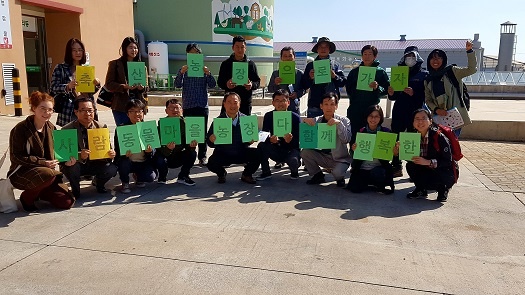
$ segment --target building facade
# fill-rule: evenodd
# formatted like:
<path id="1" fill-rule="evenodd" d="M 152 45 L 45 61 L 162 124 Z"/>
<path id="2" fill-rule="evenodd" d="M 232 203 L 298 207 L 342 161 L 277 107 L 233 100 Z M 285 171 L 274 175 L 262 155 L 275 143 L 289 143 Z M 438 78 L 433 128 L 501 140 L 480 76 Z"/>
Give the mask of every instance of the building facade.
<path id="1" fill-rule="evenodd" d="M 13 66 L 19 69 L 21 83 L 22 103 L 23 115 L 29 114 L 29 107 L 26 99 L 33 90 L 49 91 L 51 74 L 56 64 L 63 62 L 66 42 L 71 38 L 78 38 L 85 44 L 89 65 L 95 66 L 96 75 L 100 80 L 104 81 L 109 61 L 120 56 L 119 50 L 122 40 L 127 36 L 133 36 L 134 29 L 133 18 L 133 2 L 129 0 L 96 1 L 78 0 L 1 0 L 0 7 L 3 18 L 0 30 L 4 38 L 0 48 L 0 60 L 2 67 L 0 86 L 7 94 L 0 97 L 0 114 L 14 114 L 14 105 L 10 73 Z"/>

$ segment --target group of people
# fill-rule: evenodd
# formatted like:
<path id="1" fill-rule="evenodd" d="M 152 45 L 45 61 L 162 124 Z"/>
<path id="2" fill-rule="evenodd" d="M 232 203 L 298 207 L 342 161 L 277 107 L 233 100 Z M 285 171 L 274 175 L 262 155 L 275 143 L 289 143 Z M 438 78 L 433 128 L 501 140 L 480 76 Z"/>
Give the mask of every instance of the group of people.
<path id="1" fill-rule="evenodd" d="M 456 91 L 448 75 L 452 73 L 462 86 L 461 78 L 474 73 L 476 69 L 476 59 L 471 42 L 467 42 L 468 67 L 463 68 L 447 64 L 446 54 L 441 50 L 433 50 L 427 59 L 427 71 L 422 67 L 423 61 L 416 46 L 409 46 L 398 64 L 409 66 L 409 86 L 402 91 L 395 91 L 390 85 L 388 75 L 379 65 L 377 48 L 371 45 L 362 47 L 362 63 L 345 77 L 338 64 L 329 58 L 337 47 L 326 37 L 321 37 L 311 50 L 318 54 L 315 60 L 330 59 L 331 81 L 327 83 L 315 83 L 314 63 L 309 63 L 303 71 L 295 69 L 295 84 L 283 84 L 278 71 L 274 71 L 269 83 L 274 109 L 264 115 L 262 130 L 271 134 L 252 147 L 253 142 L 242 141 L 240 118 L 251 114 L 251 93 L 261 85 L 256 64 L 246 56 L 246 42 L 242 36 L 233 37 L 231 56 L 221 64 L 217 83 L 205 65 L 203 77 L 188 77 L 188 65 L 179 68 L 175 82 L 176 86 L 182 88 L 182 101 L 171 99 L 166 102 L 166 116 L 181 118 L 181 144 L 169 143 L 156 150 L 149 146 L 137 153 L 122 153 L 115 133 L 115 147 L 110 149 L 107 159 L 90 160 L 87 130 L 108 127 L 96 120 L 97 108 L 93 93 L 76 93 L 75 67 L 86 62 L 85 47 L 79 39 L 70 39 L 66 46 L 64 63 L 57 65 L 53 73 L 51 89 L 55 97 L 41 92 L 33 92 L 29 98 L 32 114 L 13 128 L 10 135 L 10 151 L 11 165 L 8 175 L 14 187 L 23 191 L 20 200 L 25 211 L 36 211 L 35 200 L 45 200 L 58 208 L 69 209 L 80 195 L 80 183 L 82 176 L 93 176 L 92 183 L 100 194 L 106 192 L 105 184 L 118 173 L 121 181 L 121 193 L 130 193 L 130 173 L 137 187 L 144 187 L 146 182 L 166 183 L 169 168 L 181 168 L 176 182 L 190 186 L 195 185 L 189 174 L 196 160 L 218 176 L 218 183 L 226 183 L 227 167 L 232 164 L 245 164 L 240 181 L 252 184 L 272 177 L 269 160 L 288 165 L 291 179 L 298 179 L 301 161 L 311 177 L 306 183 L 313 185 L 325 182 L 325 172 L 332 173 L 337 185 L 358 193 L 370 187 L 387 194 L 394 191 L 394 178 L 402 175 L 401 162 L 398 157 L 399 142 L 393 148 L 394 157 L 392 161 L 374 159 L 370 161 L 353 159 L 357 132 L 366 133 L 415 131 L 421 135 L 421 154 L 408 162 L 406 169 L 415 186 L 408 198 L 426 198 L 429 190 L 437 190 L 437 201 L 446 201 L 449 190 L 455 182 L 451 149 L 449 140 L 432 121 L 433 116 L 445 115 L 447 110 L 457 106 L 466 124 L 471 123 L 460 92 Z M 144 120 L 147 109 L 147 85 L 127 85 L 127 61 L 139 61 L 138 44 L 132 37 L 126 37 L 121 44 L 121 57 L 109 63 L 104 87 L 113 94 L 111 109 L 117 126 L 136 124 Z M 184 116 L 204 117 L 207 127 L 209 110 L 207 89 L 216 86 L 225 90 L 220 118 L 232 118 L 232 140 L 230 144 L 216 144 L 213 122 L 206 135 L 205 143 L 185 142 Z M 57 123 L 63 129 L 77 129 L 80 156 L 61 163 L 55 160 L 52 135 L 56 127 L 49 121 L 59 101 L 61 105 Z M 313 126 L 320 122 L 335 127 L 335 149 L 299 149 L 299 126 L 301 122 Z M 274 112 L 292 111 L 291 132 L 281 136 L 273 135 Z M 358 72 L 361 66 L 376 67 L 375 79 L 369 84 L 370 91 L 357 89 Z M 383 126 L 384 116 L 378 100 L 385 95 L 395 101 L 392 122 L 392 131 Z M 234 62 L 248 62 L 248 81 L 243 86 L 233 83 L 232 72 Z M 346 117 L 336 113 L 340 98 L 339 87 L 346 87 L 350 102 Z M 307 117 L 301 120 L 299 108 L 300 99 L 308 91 Z M 281 50 L 281 61 L 295 61 L 295 52 L 290 46 Z M 198 45 L 191 42 L 186 49 L 186 53 L 203 53 Z M 207 146 L 215 150 L 207 160 Z M 350 178 L 347 184 L 344 177 L 350 166 Z M 63 175 L 69 180 L 71 190 L 67 188 Z M 262 171 L 257 177 L 253 176 L 260 166 Z M 95 80 L 96 89 L 100 89 L 100 81 Z"/>

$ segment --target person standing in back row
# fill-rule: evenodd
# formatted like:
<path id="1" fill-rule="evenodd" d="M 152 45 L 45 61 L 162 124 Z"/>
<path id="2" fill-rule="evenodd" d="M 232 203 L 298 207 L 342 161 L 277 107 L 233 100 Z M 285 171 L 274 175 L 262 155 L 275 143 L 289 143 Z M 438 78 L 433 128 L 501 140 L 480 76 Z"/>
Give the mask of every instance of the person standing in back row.
<path id="1" fill-rule="evenodd" d="M 175 86 L 182 89 L 182 104 L 184 115 L 187 117 L 204 117 L 206 127 L 208 123 L 209 110 L 208 105 L 208 94 L 207 89 L 216 87 L 216 83 L 215 79 L 208 68 L 205 66 L 203 67 L 204 75 L 203 77 L 189 77 L 187 73 L 188 69 L 188 65 L 184 65 L 178 72 L 175 81 Z M 207 147 L 206 143 L 198 143 L 198 153 L 197 157 L 201 166 L 207 165 Z M 189 43 L 186 48 L 186 53 L 197 54 L 203 53 L 196 43 Z"/>
<path id="2" fill-rule="evenodd" d="M 237 36 L 233 38 L 232 47 L 233 52 L 229 58 L 221 63 L 217 82 L 220 88 L 228 92 L 236 92 L 240 97 L 240 112 L 246 115 L 251 115 L 252 105 L 252 96 L 253 90 L 256 90 L 260 84 L 260 80 L 255 63 L 249 59 L 247 57 L 245 53 L 247 48 L 245 39 L 241 36 Z M 233 62 L 248 62 L 248 80 L 246 84 L 242 85 L 236 85 L 232 80 Z"/>

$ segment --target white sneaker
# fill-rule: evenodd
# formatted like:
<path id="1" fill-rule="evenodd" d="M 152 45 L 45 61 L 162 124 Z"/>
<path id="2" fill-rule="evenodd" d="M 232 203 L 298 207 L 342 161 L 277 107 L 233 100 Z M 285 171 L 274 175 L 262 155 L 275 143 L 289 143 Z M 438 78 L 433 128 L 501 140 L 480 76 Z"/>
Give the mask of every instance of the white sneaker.
<path id="1" fill-rule="evenodd" d="M 121 192 L 127 194 L 131 192 L 130 187 L 129 189 L 129 184 L 127 183 L 122 183 Z"/>
<path id="2" fill-rule="evenodd" d="M 135 186 L 141 188 L 143 188 L 147 185 L 143 182 L 137 182 L 136 181 Z"/>

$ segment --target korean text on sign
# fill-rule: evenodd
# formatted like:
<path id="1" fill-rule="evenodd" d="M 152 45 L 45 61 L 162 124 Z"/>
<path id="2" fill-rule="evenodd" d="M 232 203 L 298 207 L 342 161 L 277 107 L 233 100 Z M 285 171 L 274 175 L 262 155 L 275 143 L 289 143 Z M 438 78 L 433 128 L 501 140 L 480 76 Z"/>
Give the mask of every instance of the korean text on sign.
<path id="1" fill-rule="evenodd" d="M 317 148 L 318 132 L 317 125 L 311 126 L 305 123 L 300 123 L 299 128 L 299 140 L 300 148 L 307 149 L 315 149 Z"/>
<path id="2" fill-rule="evenodd" d="M 120 155 L 125 155 L 129 149 L 132 153 L 138 153 L 142 151 L 139 135 L 138 129 L 136 125 L 116 126 L 116 130 L 119 146 L 119 151 Z"/>
<path id="3" fill-rule="evenodd" d="M 150 121 L 140 122 L 136 123 L 138 129 L 142 150 L 146 150 L 149 145 L 152 148 L 158 148 L 162 145 L 160 143 L 159 136 L 156 121 L 152 120 Z"/>
<path id="4" fill-rule="evenodd" d="M 412 161 L 412 157 L 420 155 L 420 150 L 421 136 L 419 133 L 401 132 L 399 134 L 399 156 L 400 160 Z"/>
<path id="5" fill-rule="evenodd" d="M 232 82 L 236 84 L 237 86 L 241 86 L 248 83 L 248 63 L 246 62 L 233 62 L 232 75 Z"/>
<path id="6" fill-rule="evenodd" d="M 281 84 L 295 84 L 295 61 L 280 61 L 279 64 L 279 77 L 282 79 Z"/>
<path id="7" fill-rule="evenodd" d="M 396 143 L 397 134 L 393 133 L 385 132 L 378 131 L 377 133 L 375 145 L 373 155 L 374 158 L 379 159 L 391 161 L 393 158 L 393 149 Z"/>
<path id="8" fill-rule="evenodd" d="M 377 68 L 375 67 L 359 66 L 358 78 L 357 85 L 357 90 L 372 91 L 373 89 L 369 86 L 375 79 L 376 72 Z"/>
<path id="9" fill-rule="evenodd" d="M 404 89 L 408 87 L 408 81 L 409 67 L 407 66 L 395 66 L 391 68 L 391 75 L 390 84 L 394 90 L 395 91 L 403 91 Z"/>
<path id="10" fill-rule="evenodd" d="M 258 134 L 258 121 L 257 116 L 253 115 L 254 116 L 241 116 L 240 119 L 241 129 L 242 141 L 245 142 L 257 141 L 259 139 Z"/>
<path id="11" fill-rule="evenodd" d="M 176 117 L 166 117 L 159 119 L 160 131 L 161 145 L 166 145 L 172 142 L 176 144 L 181 144 L 181 135 L 180 122 L 180 118 Z"/>
<path id="12" fill-rule="evenodd" d="M 325 59 L 323 60 L 318 60 L 314 61 L 314 66 L 313 64 L 314 72 L 314 80 L 315 84 L 330 83 L 331 81 L 331 68 L 330 61 L 329 59 Z"/>
<path id="13" fill-rule="evenodd" d="M 336 125 L 329 126 L 327 123 L 318 123 L 318 148 L 321 149 L 332 149 L 336 148 Z"/>
<path id="14" fill-rule="evenodd" d="M 280 137 L 282 137 L 286 134 L 291 133 L 292 127 L 292 118 L 291 111 L 274 111 L 273 114 L 273 135 Z"/>
<path id="15" fill-rule="evenodd" d="M 215 135 L 216 139 L 214 143 L 215 144 L 231 144 L 232 142 L 232 119 L 230 118 L 215 118 L 213 122 L 213 134 Z"/>
<path id="16" fill-rule="evenodd" d="M 194 140 L 195 140 L 199 143 L 204 143 L 205 139 L 205 124 L 204 117 L 187 117 L 183 120 L 185 120 L 185 131 L 186 143 L 190 143 Z"/>
<path id="17" fill-rule="evenodd" d="M 147 76 L 145 64 L 144 62 L 129 62 L 127 63 L 128 67 L 128 85 L 132 86 L 135 85 L 139 85 L 139 84 L 144 86 L 148 84 L 146 82 Z"/>
<path id="18" fill-rule="evenodd" d="M 78 138 L 76 129 L 65 129 L 63 130 L 54 130 L 53 133 L 54 150 L 55 158 L 60 162 L 65 162 L 69 161 L 71 157 L 72 157 L 78 160 Z"/>
<path id="19" fill-rule="evenodd" d="M 90 93 L 94 93 L 95 91 L 95 84 L 94 86 L 93 82 L 95 79 L 95 68 L 92 66 L 76 66 L 76 80 L 78 84 L 75 89 L 77 92 Z"/>
<path id="20" fill-rule="evenodd" d="M 375 144 L 376 138 L 376 134 L 360 133 L 360 132 L 356 134 L 356 147 L 353 158 L 361 160 L 372 161 L 373 159 L 373 152 Z"/>
<path id="21" fill-rule="evenodd" d="M 110 141 L 110 133 L 108 128 L 98 128 L 96 129 L 87 129 L 88 141 L 88 146 L 90 151 L 89 158 L 91 160 L 101 159 L 106 158 L 110 158 L 108 153 L 111 148 Z"/>
<path id="22" fill-rule="evenodd" d="M 203 77 L 204 73 L 204 69 L 203 54 L 196 54 L 188 53 L 187 56 L 187 68 L 188 66 L 187 75 L 189 77 Z"/>

